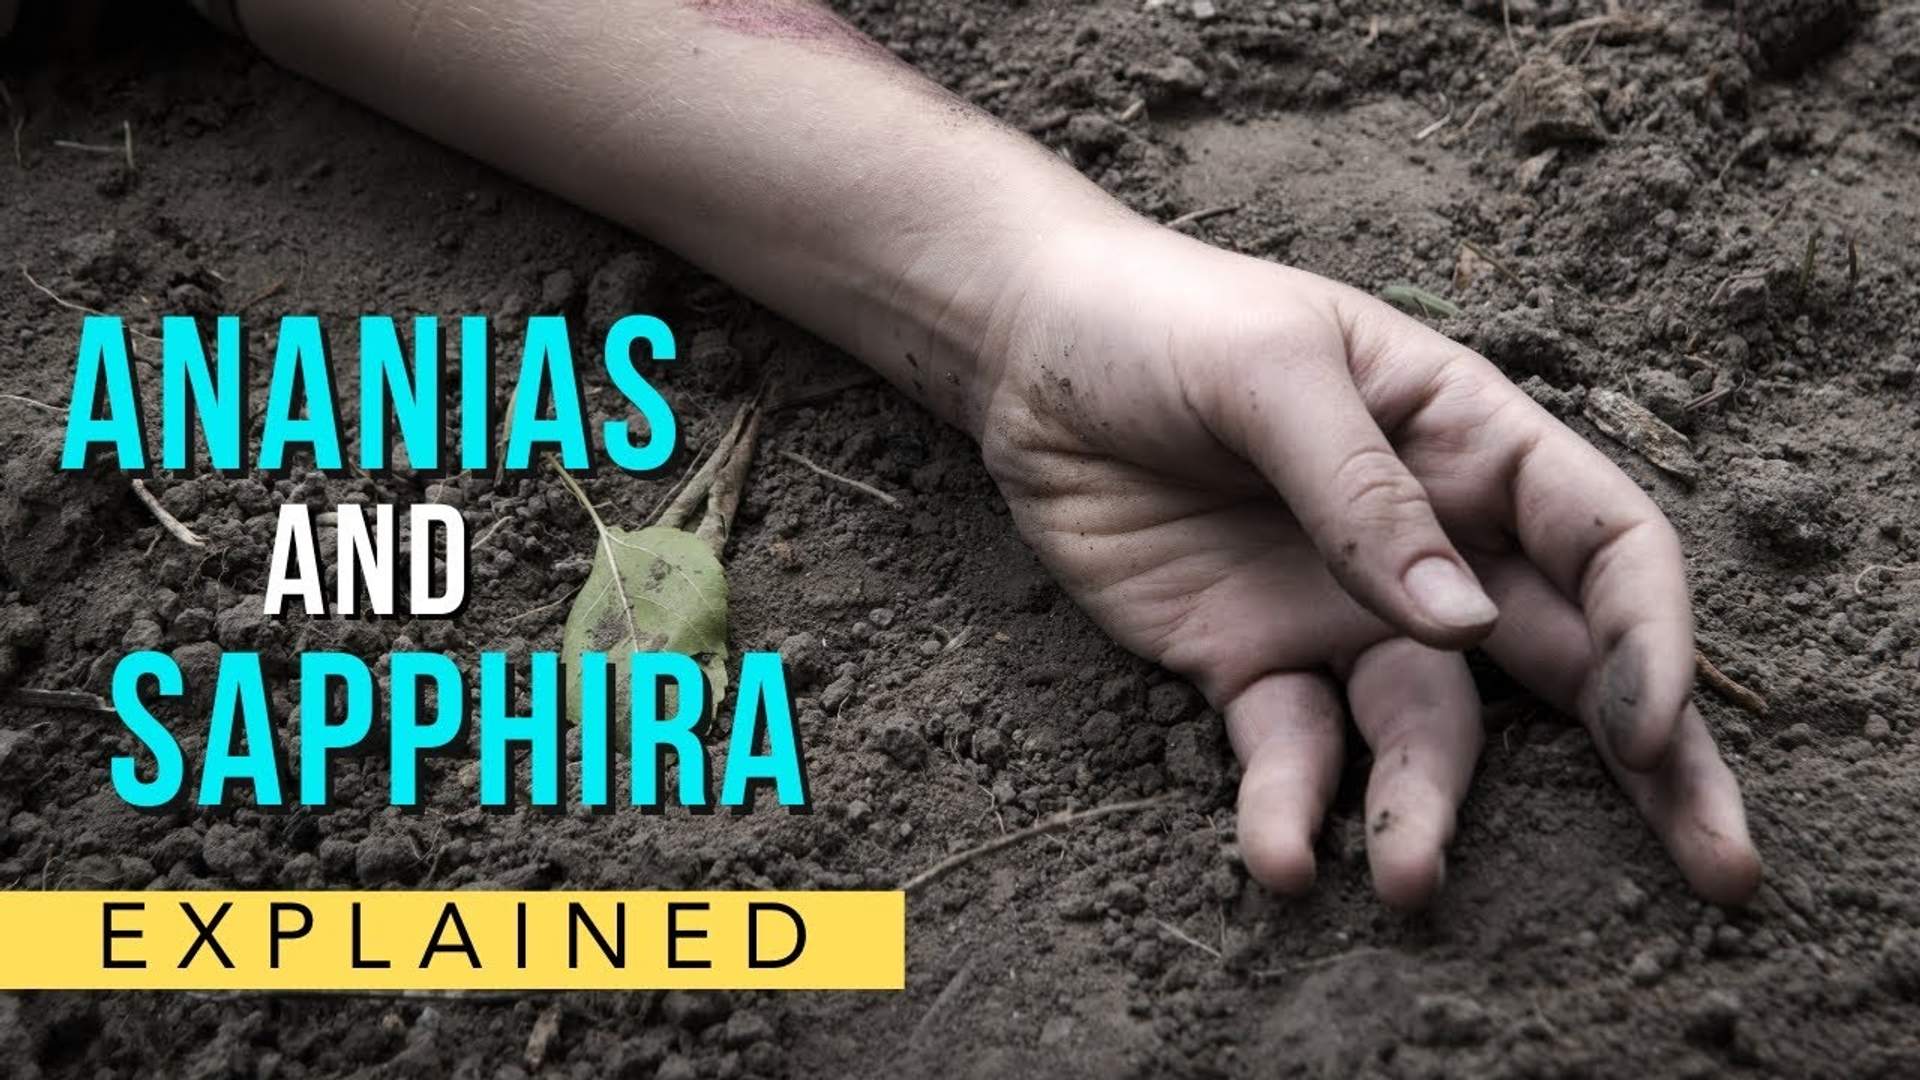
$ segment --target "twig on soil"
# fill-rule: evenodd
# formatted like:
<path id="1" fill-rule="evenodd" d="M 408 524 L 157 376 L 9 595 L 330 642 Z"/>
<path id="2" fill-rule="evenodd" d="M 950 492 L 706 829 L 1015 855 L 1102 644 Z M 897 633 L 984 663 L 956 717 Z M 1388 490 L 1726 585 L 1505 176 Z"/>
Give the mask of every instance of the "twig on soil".
<path id="1" fill-rule="evenodd" d="M 869 484 L 830 471 L 800 454 L 791 451 L 781 450 L 781 456 L 802 466 L 819 476 L 870 496 L 881 501 L 895 509 L 900 509 L 902 504 L 897 498 Z"/>
<path id="2" fill-rule="evenodd" d="M 1460 128 L 1460 134 L 1464 135 L 1472 131 L 1483 115 L 1501 106 L 1517 80 L 1517 74 L 1508 78 L 1495 93 L 1472 110 Z"/>
<path id="3" fill-rule="evenodd" d="M 1502 0 L 1501 8 L 1506 40 L 1510 50 L 1516 59 L 1521 59 L 1521 53 L 1514 34 L 1511 17 L 1510 0 Z"/>
<path id="4" fill-rule="evenodd" d="M 61 139 L 55 139 L 51 144 L 60 149 L 106 155 L 118 155 L 123 153 L 123 147 L 109 144 L 93 144 Z"/>
<path id="5" fill-rule="evenodd" d="M 1780 207 L 1767 221 L 1760 231 L 1760 236 L 1768 236 L 1787 213 L 1794 205 L 1794 198 L 1790 195 Z"/>
<path id="6" fill-rule="evenodd" d="M 117 712 L 102 698 L 90 692 L 71 690 L 24 688 L 17 688 L 9 693 L 6 700 L 9 704 L 117 716 Z"/>
<path id="7" fill-rule="evenodd" d="M 993 817 L 999 832 L 1004 835 L 1008 832 L 1004 816 L 1000 810 L 997 798 L 991 789 L 976 781 L 974 786 L 986 796 L 990 813 Z"/>
<path id="8" fill-rule="evenodd" d="M 282 292 L 288 282 L 283 278 L 276 281 L 240 304 L 235 313 L 243 313 L 255 305 Z"/>
<path id="9" fill-rule="evenodd" d="M 1765 698 L 1728 676 L 1715 666 L 1703 653 L 1696 651 L 1696 667 L 1701 678 L 1717 692 L 1737 706 L 1750 713 L 1765 716 L 1769 711 L 1769 706 Z"/>
<path id="10" fill-rule="evenodd" d="M 1193 211 L 1179 216 L 1169 221 L 1166 227 L 1177 230 L 1215 217 L 1237 212 L 1241 208 L 1237 206 L 1220 206 Z"/>
<path id="11" fill-rule="evenodd" d="M 673 528 L 684 528 L 694 512 L 711 491 L 718 473 L 740 437 L 758 398 L 741 405 L 726 430 L 702 463 L 687 479 L 679 492 L 656 517 L 653 523 Z"/>
<path id="12" fill-rule="evenodd" d="M 1121 813 L 1137 812 L 1171 805 L 1176 800 L 1163 796 L 1154 798 L 1116 803 L 1075 812 L 1058 814 L 1035 824 L 950 856 L 908 879 L 899 886 L 901 891 L 910 893 L 973 861 L 1030 839 L 1100 817 Z"/>
<path id="13" fill-rule="evenodd" d="M 960 995 L 967 984 L 979 954 L 969 956 L 949 980 L 916 1024 L 908 1040 L 910 1046 L 921 1043 L 928 1032 L 934 1030 L 934 1022 L 938 1016 L 944 1013 Z"/>
<path id="14" fill-rule="evenodd" d="M 1176 939 L 1212 957 L 1217 961 L 1224 960 L 1222 951 L 1199 940 L 1166 920 L 1155 918 L 1155 923 L 1163 930 Z"/>
<path id="15" fill-rule="evenodd" d="M 22 135 L 25 119 L 24 114 L 15 104 L 14 100 L 4 84 L 0 84 L 0 103 L 4 103 L 7 110 L 11 132 L 13 154 L 18 168 L 24 171 L 26 167 L 22 147 Z"/>
<path id="16" fill-rule="evenodd" d="M 1721 281 L 1709 296 L 1708 301 L 1709 306 L 1717 305 L 1733 285 L 1740 282 L 1763 279 L 1769 275 L 1767 270 L 1758 270 L 1733 274 Z"/>
<path id="17" fill-rule="evenodd" d="M 27 397 L 13 394 L 0 393 L 0 400 L 6 400 L 35 407 L 55 413 L 62 413 L 67 411 L 56 406 Z"/>
<path id="18" fill-rule="evenodd" d="M 1799 292 L 1804 296 L 1808 294 L 1813 284 L 1815 269 L 1815 262 L 1821 231 L 1816 227 L 1808 236 L 1799 279 Z"/>
<path id="19" fill-rule="evenodd" d="M 59 295 L 36 279 L 25 267 L 20 266 L 21 273 L 30 286 L 61 307 L 86 314 L 107 317 L 108 313 L 70 300 Z M 128 333 L 137 338 L 150 342 L 157 342 L 161 339 L 131 326 L 126 326 Z"/>
<path id="20" fill-rule="evenodd" d="M 1443 102 L 1445 110 L 1442 116 L 1425 126 L 1413 135 L 1412 141 L 1416 143 L 1423 142 L 1443 128 L 1452 120 L 1454 111 L 1450 102 L 1443 97 Z"/>
<path id="21" fill-rule="evenodd" d="M 126 167 L 130 173 L 137 171 L 134 152 L 134 147 L 130 121 L 123 120 L 123 136 Z"/>
<path id="22" fill-rule="evenodd" d="M 1464 239 L 1462 243 L 1468 250 L 1485 261 L 1498 273 L 1524 292 L 1529 287 L 1526 281 L 1499 259 L 1473 241 Z"/>
<path id="23" fill-rule="evenodd" d="M 1255 970 L 1249 973 L 1251 978 L 1258 980 L 1281 978 L 1336 965 L 1344 961 L 1364 956 L 1387 953 L 1391 950 L 1375 947 L 1363 947 L 1302 961 L 1277 968 Z"/>
<path id="24" fill-rule="evenodd" d="M 1707 391 L 1686 402 L 1683 406 L 1683 412 L 1692 412 L 1707 408 L 1736 392 L 1743 384 L 1743 380 L 1736 378 L 1723 384 L 1717 384 Z"/>
<path id="25" fill-rule="evenodd" d="M 1920 565 L 1894 565 L 1874 564 L 1866 567 L 1855 577 L 1853 585 L 1856 595 L 1867 595 L 1863 583 L 1868 576 L 1877 572 L 1886 574 L 1890 579 L 1898 579 L 1913 574 L 1920 573 Z"/>
<path id="26" fill-rule="evenodd" d="M 163 528 L 181 542 L 189 547 L 198 548 L 206 548 L 206 541 L 165 509 L 147 487 L 143 479 L 135 478 L 131 482 L 134 492 L 159 521 Z"/>
<path id="27" fill-rule="evenodd" d="M 476 539 L 472 548 L 477 551 L 481 547 L 510 520 L 508 515 L 503 514 L 484 530 Z"/>
<path id="28" fill-rule="evenodd" d="M 749 412 L 746 424 L 715 477 L 707 494 L 707 506 L 699 526 L 695 531 L 696 537 L 706 542 L 717 557 L 723 553 L 746 486 L 747 477 L 764 413 L 760 406 L 763 393 L 757 392 L 747 405 Z"/>
<path id="29" fill-rule="evenodd" d="M 100 315 L 107 314 L 98 310 L 66 299 L 38 281 L 23 265 L 21 272 L 29 284 L 38 291 L 62 307 L 87 314 Z"/>
<path id="30" fill-rule="evenodd" d="M 575 587 L 558 599 L 527 610 L 503 620 L 503 624 L 510 625 L 542 612 L 554 609 L 568 602 L 581 591 L 583 585 Z"/>

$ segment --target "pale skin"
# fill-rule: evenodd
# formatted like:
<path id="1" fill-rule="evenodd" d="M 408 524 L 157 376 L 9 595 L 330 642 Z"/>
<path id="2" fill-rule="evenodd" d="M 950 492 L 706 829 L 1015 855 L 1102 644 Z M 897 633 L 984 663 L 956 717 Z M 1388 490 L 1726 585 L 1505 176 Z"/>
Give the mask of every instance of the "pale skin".
<path id="1" fill-rule="evenodd" d="M 1243 765 L 1237 831 L 1248 872 L 1276 892 L 1300 893 L 1315 880 L 1313 839 L 1335 789 L 1349 717 L 1374 751 L 1366 797 L 1371 875 L 1383 901 L 1407 909 L 1429 902 L 1445 878 L 1445 851 L 1481 745 L 1480 702 L 1459 650 L 1476 645 L 1543 699 L 1586 723 L 1607 765 L 1699 895 L 1722 904 L 1746 901 L 1761 879 L 1736 783 L 1693 704 L 1692 623 L 1679 538 L 1650 498 L 1594 448 L 1539 408 L 1483 358 L 1369 296 L 1309 273 L 1221 251 L 1132 215 L 1056 156 L 938 89 L 808 0 L 244 0 L 238 10 L 250 38 L 271 56 L 418 128 L 654 238 L 845 349 L 975 438 L 1022 534 L 1083 608 L 1123 645 L 1192 679 L 1222 716 Z"/>

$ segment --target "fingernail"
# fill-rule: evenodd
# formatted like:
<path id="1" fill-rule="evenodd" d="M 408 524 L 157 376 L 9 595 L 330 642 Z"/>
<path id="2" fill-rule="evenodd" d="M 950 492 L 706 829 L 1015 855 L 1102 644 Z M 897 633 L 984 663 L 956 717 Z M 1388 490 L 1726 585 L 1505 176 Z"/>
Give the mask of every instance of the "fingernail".
<path id="1" fill-rule="evenodd" d="M 1448 558 L 1433 556 L 1417 561 L 1404 575 L 1403 584 L 1415 602 L 1430 619 L 1449 627 L 1460 628 L 1479 627 L 1492 623 L 1498 615 L 1497 608 L 1466 571 Z"/>

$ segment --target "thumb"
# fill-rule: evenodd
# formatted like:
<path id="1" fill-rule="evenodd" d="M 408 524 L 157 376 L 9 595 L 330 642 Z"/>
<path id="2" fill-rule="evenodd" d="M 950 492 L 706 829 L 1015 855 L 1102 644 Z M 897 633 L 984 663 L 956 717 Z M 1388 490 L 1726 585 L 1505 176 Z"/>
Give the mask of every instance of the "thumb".
<path id="1" fill-rule="evenodd" d="M 1281 363 L 1272 355 L 1251 359 L 1213 395 L 1192 394 L 1190 400 L 1211 404 L 1211 425 L 1226 442 L 1248 459 L 1281 494 L 1342 586 L 1375 614 L 1418 642 L 1441 649 L 1461 649 L 1485 637 L 1499 612 L 1440 526 L 1423 485 L 1406 467 L 1370 413 L 1347 370 L 1342 339 L 1337 363 L 1322 360 L 1325 350 L 1311 350 L 1300 363 Z"/>

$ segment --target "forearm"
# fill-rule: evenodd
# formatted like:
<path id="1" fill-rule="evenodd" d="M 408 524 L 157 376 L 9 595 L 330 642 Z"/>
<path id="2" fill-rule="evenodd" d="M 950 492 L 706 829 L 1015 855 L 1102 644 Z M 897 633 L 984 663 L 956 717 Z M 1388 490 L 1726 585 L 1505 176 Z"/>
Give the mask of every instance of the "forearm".
<path id="1" fill-rule="evenodd" d="M 659 241 L 857 356 L 939 413 L 975 434 L 997 380 L 996 325 L 1050 228 L 1122 211 L 1106 196 L 1046 150 L 937 88 L 810 0 L 270 0 L 240 0 L 239 13 L 248 36 L 271 56 L 400 120 Z"/>

